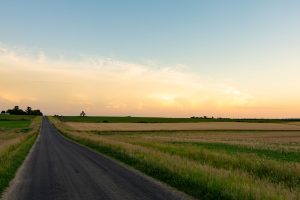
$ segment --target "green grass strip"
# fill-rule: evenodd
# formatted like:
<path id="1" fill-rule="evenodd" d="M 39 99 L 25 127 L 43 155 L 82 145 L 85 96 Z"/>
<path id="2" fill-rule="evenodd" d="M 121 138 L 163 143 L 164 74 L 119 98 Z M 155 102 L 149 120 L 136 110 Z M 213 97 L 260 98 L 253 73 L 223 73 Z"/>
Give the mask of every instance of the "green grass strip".
<path id="1" fill-rule="evenodd" d="M 38 134 L 34 134 L 30 135 L 24 140 L 18 144 L 12 146 L 8 149 L 0 154 L 0 196 L 1 196 L 4 190 L 9 184 L 9 183 L 14 177 L 16 172 L 19 167 L 23 162 L 30 150 L 36 139 Z"/>
<path id="2" fill-rule="evenodd" d="M 170 142 L 168 143 L 177 144 L 187 144 L 192 145 L 211 150 L 217 150 L 225 152 L 231 154 L 247 153 L 256 155 L 263 158 L 268 159 L 287 162 L 285 161 L 292 162 L 300 162 L 300 153 L 298 152 L 279 151 L 268 149 L 261 149 L 250 147 L 239 145 L 228 144 L 222 143 L 218 143 L 198 142 Z"/>
<path id="3" fill-rule="evenodd" d="M 160 143 L 138 142 L 132 142 L 132 144 L 140 145 L 144 147 L 155 149 L 173 155 L 177 155 L 183 158 L 187 158 L 198 162 L 202 164 L 207 164 L 219 168 L 230 170 L 230 169 L 241 170 L 246 172 L 259 178 L 266 178 L 272 182 L 277 183 L 284 183 L 287 187 L 292 188 L 300 187 L 300 175 L 291 163 L 278 162 L 278 161 L 262 159 L 256 156 L 245 156 L 240 154 L 232 155 L 225 153 L 217 152 L 210 149 L 200 148 L 194 145 L 184 143 L 180 145 L 178 144 Z"/>

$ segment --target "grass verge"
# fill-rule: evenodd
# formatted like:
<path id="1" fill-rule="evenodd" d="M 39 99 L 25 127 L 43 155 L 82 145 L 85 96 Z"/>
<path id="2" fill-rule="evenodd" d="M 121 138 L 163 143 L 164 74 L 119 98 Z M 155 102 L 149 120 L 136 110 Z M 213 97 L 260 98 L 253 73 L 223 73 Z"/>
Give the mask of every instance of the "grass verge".
<path id="1" fill-rule="evenodd" d="M 253 153 L 249 154 L 239 153 L 235 153 L 234 155 L 223 152 L 218 151 L 214 151 L 214 149 L 199 148 L 199 147 L 186 142 L 178 143 L 150 143 L 146 141 L 130 142 L 133 144 L 137 144 L 146 147 L 151 148 L 167 153 L 196 161 L 200 163 L 210 165 L 219 168 L 231 170 L 238 170 L 245 171 L 260 179 L 265 178 L 275 183 L 284 184 L 288 187 L 292 189 L 293 188 L 300 187 L 300 176 L 299 165 L 295 165 L 294 163 L 283 162 L 279 162 L 275 160 L 271 160 L 263 159 Z"/>
<path id="2" fill-rule="evenodd" d="M 19 135 L 28 134 L 24 137 L 20 136 L 21 139 L 16 143 L 14 143 L 8 146 L 0 151 L 0 196 L 1 198 L 3 192 L 7 186 L 8 186 L 10 181 L 14 178 L 16 172 L 23 162 L 29 152 L 37 137 L 39 132 L 40 123 L 41 117 L 36 117 L 38 118 L 33 119 L 31 124 L 30 127 L 33 128 L 29 131 L 25 133 L 19 133 Z M 9 133 L 2 133 L 4 135 Z"/>
<path id="3" fill-rule="evenodd" d="M 35 141 L 37 134 L 34 134 L 29 136 L 23 141 L 19 144 L 11 146 L 9 149 L 1 153 L 0 158 L 0 196 L 4 190 L 8 185 L 11 179 L 14 177 L 17 170 L 24 160 L 26 156 L 30 150 Z"/>

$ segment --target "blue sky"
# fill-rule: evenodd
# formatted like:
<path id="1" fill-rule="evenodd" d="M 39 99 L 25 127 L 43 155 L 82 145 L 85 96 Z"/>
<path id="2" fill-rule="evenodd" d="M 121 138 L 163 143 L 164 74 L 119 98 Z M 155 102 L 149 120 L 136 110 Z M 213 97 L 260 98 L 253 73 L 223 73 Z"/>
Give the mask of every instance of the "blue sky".
<path id="1" fill-rule="evenodd" d="M 40 1 L 23 1 L 10 0 L 1 3 L 0 12 L 0 22 L 1 26 L 0 39 L 2 43 L 41 50 L 53 55 L 60 54 L 75 56 L 86 54 L 99 55 L 137 61 L 152 60 L 164 63 L 182 63 L 187 64 L 194 68 L 215 68 L 219 70 L 230 68 L 229 63 L 235 64 L 237 57 L 250 60 L 262 54 L 269 55 L 270 51 L 281 52 L 280 48 L 299 46 L 299 40 L 300 28 L 299 24 L 300 14 L 299 10 L 300 6 L 300 1 L 194 1 L 162 0 L 140 1 L 136 0 L 122 1 L 98 1 L 94 0 L 84 1 L 68 1 L 64 0 Z M 223 61 L 224 65 L 219 64 Z M 207 63 L 208 67 L 203 66 Z"/>
<path id="2" fill-rule="evenodd" d="M 209 80 L 221 80 L 221 84 L 229 84 L 256 96 L 272 91 L 277 87 L 281 87 L 281 93 L 271 95 L 279 98 L 285 95 L 284 87 L 290 88 L 289 92 L 296 91 L 300 88 L 293 86 L 299 83 L 296 73 L 300 73 L 300 1 L 267 0 L 247 1 L 230 0 L 226 1 L 160 0 L 143 1 L 133 0 L 123 1 L 119 0 L 103 1 L 90 0 L 86 1 L 72 0 L 46 0 L 42 1 L 34 0 L 21 1 L 11 0 L 1 2 L 0 11 L 0 44 L 11 51 L 23 52 L 25 54 L 38 54 L 42 52 L 49 59 L 55 60 L 63 57 L 70 62 L 78 61 L 83 57 L 94 57 L 106 59 L 120 60 L 126 62 L 145 65 L 155 68 L 160 66 L 174 68 L 181 66 L 189 72 Z M 298 97 L 289 95 L 288 99 L 297 99 Z M 283 99 L 283 103 L 288 101 Z"/>

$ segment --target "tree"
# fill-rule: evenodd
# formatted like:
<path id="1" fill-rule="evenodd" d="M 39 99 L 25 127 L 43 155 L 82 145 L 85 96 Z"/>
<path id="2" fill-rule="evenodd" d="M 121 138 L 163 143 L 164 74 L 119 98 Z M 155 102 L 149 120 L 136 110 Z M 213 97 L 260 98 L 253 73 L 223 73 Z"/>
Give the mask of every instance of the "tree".
<path id="1" fill-rule="evenodd" d="M 80 114 L 81 117 L 84 117 L 86 115 L 84 111 L 83 110 Z"/>
<path id="2" fill-rule="evenodd" d="M 39 110 L 32 110 L 30 115 L 41 115 L 42 117 L 43 113 Z"/>
<path id="3" fill-rule="evenodd" d="M 9 109 L 5 112 L 10 114 L 13 115 L 43 115 L 43 113 L 39 110 L 32 110 L 32 108 L 28 106 L 26 110 L 27 111 L 23 111 L 23 110 L 18 107 L 20 106 L 16 106 L 12 109 Z"/>
<path id="4" fill-rule="evenodd" d="M 12 115 L 26 115 L 26 111 L 25 113 L 21 108 L 20 110 L 19 106 L 14 106 L 14 108 L 12 109 L 8 109 L 7 112 L 8 113 Z"/>
<path id="5" fill-rule="evenodd" d="M 32 108 L 28 106 L 26 110 L 27 115 L 31 115 L 32 113 Z"/>
<path id="6" fill-rule="evenodd" d="M 6 113 L 3 109 L 3 111 L 1 111 L 1 114 L 5 114 Z"/>

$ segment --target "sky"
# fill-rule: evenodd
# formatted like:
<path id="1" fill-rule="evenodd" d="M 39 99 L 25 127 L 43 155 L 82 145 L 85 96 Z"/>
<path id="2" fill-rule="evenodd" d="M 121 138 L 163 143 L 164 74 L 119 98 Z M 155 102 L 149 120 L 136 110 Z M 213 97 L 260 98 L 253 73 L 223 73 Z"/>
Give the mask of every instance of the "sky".
<path id="1" fill-rule="evenodd" d="M 5 110 L 16 105 L 25 108 L 29 106 L 40 109 L 46 114 L 77 115 L 83 110 L 89 115 L 138 116 L 157 116 L 180 117 L 200 116 L 261 118 L 291 118 L 300 117 L 300 0 L 254 0 L 250 1 L 230 0 L 226 1 L 216 0 L 207 1 L 185 0 L 126 0 L 89 0 L 85 1 L 73 0 L 31 0 L 23 1 L 11 0 L 1 2 L 0 9 L 0 110 Z"/>

